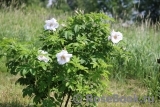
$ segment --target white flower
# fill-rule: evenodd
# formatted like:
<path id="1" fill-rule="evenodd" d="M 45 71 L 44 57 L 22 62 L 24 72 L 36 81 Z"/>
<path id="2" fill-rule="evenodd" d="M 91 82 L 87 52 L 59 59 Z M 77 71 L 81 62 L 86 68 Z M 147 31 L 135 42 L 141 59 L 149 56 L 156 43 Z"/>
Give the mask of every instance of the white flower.
<path id="1" fill-rule="evenodd" d="M 56 54 L 57 60 L 60 65 L 62 65 L 70 61 L 70 59 L 72 56 L 72 54 L 67 54 L 69 53 L 65 50 L 60 51 L 62 52 Z"/>
<path id="2" fill-rule="evenodd" d="M 59 26 L 59 24 L 56 19 L 52 18 L 53 19 L 47 20 L 45 21 L 46 25 L 45 23 L 44 28 L 46 30 L 51 30 L 56 31 L 56 28 L 60 27 Z"/>
<path id="3" fill-rule="evenodd" d="M 38 58 L 38 60 L 46 62 L 50 61 L 49 60 L 48 55 L 47 54 L 49 53 L 42 50 L 39 50 L 38 53 L 39 54 L 37 58 Z"/>
<path id="4" fill-rule="evenodd" d="M 123 37 L 122 33 L 118 32 L 115 32 L 114 29 L 111 33 L 111 36 L 108 37 L 108 40 L 110 40 L 114 43 L 117 43 L 123 39 Z"/>

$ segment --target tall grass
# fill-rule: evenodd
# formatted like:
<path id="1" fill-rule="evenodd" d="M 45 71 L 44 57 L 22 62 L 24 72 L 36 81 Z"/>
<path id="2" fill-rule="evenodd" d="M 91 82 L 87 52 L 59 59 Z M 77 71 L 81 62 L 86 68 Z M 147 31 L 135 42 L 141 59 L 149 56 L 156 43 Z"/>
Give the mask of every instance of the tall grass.
<path id="1" fill-rule="evenodd" d="M 130 53 L 128 59 L 125 59 L 123 53 L 122 54 L 120 58 L 113 61 L 114 67 L 116 68 L 112 71 L 111 75 L 112 75 L 114 71 L 114 79 L 122 81 L 130 79 L 135 79 L 142 82 L 148 89 L 148 95 L 153 96 L 156 98 L 154 99 L 159 99 L 160 93 L 160 71 L 160 66 L 157 62 L 157 59 L 160 58 L 160 32 L 160 24 L 158 23 L 151 25 L 149 20 L 145 20 L 147 21 L 141 23 L 137 23 L 127 28 L 123 27 L 121 27 L 120 23 L 119 25 L 117 24 L 113 25 L 113 28 L 118 30 L 122 32 L 124 36 L 124 43 L 122 43 L 123 49 L 125 46 L 126 51 Z"/>
<path id="2" fill-rule="evenodd" d="M 0 72 L 0 107 L 24 107 L 25 105 L 29 105 L 30 101 L 31 100 L 27 97 L 23 98 L 22 93 L 22 88 L 24 88 L 24 86 L 21 86 L 18 84 L 15 85 L 16 80 L 20 77 L 18 76 L 14 76 L 5 72 L 1 73 L 3 72 Z"/>
<path id="3" fill-rule="evenodd" d="M 133 78 L 142 80 L 152 76 L 158 73 L 159 66 L 157 63 L 157 58 L 159 58 L 160 56 L 160 40 L 159 42 L 160 36 L 159 37 L 160 32 L 159 29 L 160 29 L 158 24 L 156 25 L 150 25 L 148 20 L 146 22 L 139 24 L 134 24 L 127 28 L 126 27 L 122 27 L 120 23 L 119 25 L 117 24 L 113 25 L 113 28 L 122 32 L 124 36 L 124 43 L 121 44 L 125 50 L 125 51 L 130 52 L 130 56 L 129 59 L 127 59 L 125 64 L 122 65 L 120 64 L 122 63 L 115 63 L 115 67 L 119 67 L 118 68 L 116 72 L 123 78 L 124 75 L 124 78 Z M 116 66 L 116 64 L 118 64 L 122 66 L 117 66 Z M 120 59 L 115 59 L 118 60 Z"/>

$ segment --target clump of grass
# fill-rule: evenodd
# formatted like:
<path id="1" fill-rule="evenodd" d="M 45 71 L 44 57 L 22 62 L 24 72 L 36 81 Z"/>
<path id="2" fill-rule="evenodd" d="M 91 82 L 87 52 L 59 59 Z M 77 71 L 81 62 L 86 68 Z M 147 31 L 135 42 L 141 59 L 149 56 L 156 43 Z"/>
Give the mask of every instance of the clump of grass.
<path id="1" fill-rule="evenodd" d="M 148 86 L 148 95 L 153 96 L 154 96 L 156 100 L 157 100 L 160 95 L 159 90 L 160 92 L 160 85 L 159 87 L 160 79 L 159 66 L 157 62 L 157 59 L 160 58 L 160 40 L 159 42 L 160 36 L 159 37 L 160 31 L 160 25 L 158 24 L 152 25 L 148 22 L 150 21 L 147 21 L 140 24 L 135 24 L 127 28 L 123 27 L 119 27 L 122 26 L 117 24 L 113 25 L 113 28 L 120 30 L 123 33 L 124 37 L 124 43 L 122 46 L 126 48 L 126 51 L 130 52 L 131 57 L 128 60 L 127 58 L 125 63 L 122 63 L 114 61 L 113 62 L 115 68 L 112 70 L 115 72 L 116 76 L 114 76 L 114 79 L 117 79 L 123 81 L 126 79 L 133 79 L 140 80 L 147 88 Z M 123 60 L 123 58 L 121 58 L 116 60 L 120 61 L 118 60 Z M 112 73 L 111 71 L 111 75 L 115 75 Z"/>
<path id="2" fill-rule="evenodd" d="M 126 65 L 123 65 L 119 66 L 120 64 L 117 66 L 115 63 L 115 67 L 119 67 L 116 72 L 119 73 L 119 77 L 123 78 L 121 79 L 130 78 L 134 78 L 138 79 L 143 80 L 151 76 L 155 75 L 158 71 L 159 67 L 156 60 L 160 57 L 159 50 L 160 52 L 160 40 L 159 42 L 160 36 L 157 35 L 160 33 L 159 29 L 159 25 L 150 25 L 149 22 L 145 22 L 147 23 L 137 24 L 133 25 L 127 28 L 121 27 L 122 26 L 117 24 L 113 25 L 113 28 L 118 30 L 122 32 L 124 36 L 124 44 L 122 45 L 126 50 L 126 51 L 130 52 L 131 57 L 128 59 Z"/>
<path id="3" fill-rule="evenodd" d="M 135 95 L 138 96 L 139 100 L 140 101 L 140 98 L 142 98 L 147 95 L 148 91 L 145 85 L 140 81 L 139 81 L 132 79 L 127 79 L 127 81 L 125 82 L 118 81 L 112 80 L 110 84 L 110 92 L 111 90 L 112 94 L 116 94 L 120 97 L 125 96 L 131 96 Z M 159 103 L 158 102 L 156 103 L 143 102 L 143 103 L 141 102 L 128 102 L 124 103 L 120 102 L 103 102 L 105 103 L 99 102 L 98 107 L 156 107 L 156 106 L 158 107 Z M 102 96 L 107 97 L 110 95 L 105 94 Z"/>
<path id="4" fill-rule="evenodd" d="M 15 85 L 15 81 L 20 77 L 18 76 L 14 76 L 5 72 L 0 72 L 0 106 L 3 107 L 32 107 L 33 105 L 31 98 L 27 97 L 23 98 L 22 95 L 22 89 L 25 87 L 18 84 Z M 147 95 L 147 88 L 139 81 L 131 79 L 125 82 L 121 82 L 115 81 L 116 80 L 110 82 L 110 90 L 112 94 L 116 94 L 120 96 L 131 96 L 135 94 L 136 95 L 140 97 Z M 159 103 L 152 104 L 146 103 L 143 104 L 139 103 L 119 103 L 121 102 L 113 103 L 115 102 L 110 103 L 104 102 L 106 103 L 100 103 L 99 102 L 98 107 L 107 107 L 105 106 L 114 107 L 127 107 L 131 106 L 142 107 L 154 107 L 158 105 Z M 105 96 L 109 96 L 106 94 L 102 95 Z M 4 78 L 5 76 L 5 80 Z"/>
<path id="5" fill-rule="evenodd" d="M 22 90 L 24 86 L 18 85 L 20 84 L 15 84 L 16 80 L 20 77 L 18 76 L 14 76 L 6 72 L 0 72 L 0 106 L 3 107 L 22 107 L 22 106 L 24 107 L 24 105 L 29 105 L 31 102 L 29 97 L 27 97 L 23 98 L 22 94 Z"/>

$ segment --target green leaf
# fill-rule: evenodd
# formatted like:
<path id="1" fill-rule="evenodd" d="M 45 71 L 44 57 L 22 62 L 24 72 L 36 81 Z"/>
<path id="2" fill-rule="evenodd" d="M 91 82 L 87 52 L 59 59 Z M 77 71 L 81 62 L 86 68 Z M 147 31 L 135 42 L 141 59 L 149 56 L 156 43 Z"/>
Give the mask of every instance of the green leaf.
<path id="1" fill-rule="evenodd" d="M 42 65 L 43 70 L 47 70 L 47 67 L 44 65 Z"/>
<path id="2" fill-rule="evenodd" d="M 23 89 L 23 97 L 28 96 L 26 95 L 31 96 L 33 92 L 33 90 L 34 90 L 32 86 L 27 86 L 27 87 Z"/>
<path id="3" fill-rule="evenodd" d="M 29 72 L 33 75 L 37 74 L 36 73 L 34 69 L 29 69 Z"/>
<path id="4" fill-rule="evenodd" d="M 74 30 L 75 34 L 76 33 L 78 32 L 80 28 L 79 25 L 75 25 Z"/>
<path id="5" fill-rule="evenodd" d="M 72 31 L 65 31 L 64 35 L 66 39 L 72 39 L 73 34 Z"/>
<path id="6" fill-rule="evenodd" d="M 70 83 L 68 81 L 66 84 L 67 88 L 68 87 Z"/>
<path id="7" fill-rule="evenodd" d="M 68 73 L 72 72 L 72 70 L 70 69 L 68 69 L 67 72 Z"/>
<path id="8" fill-rule="evenodd" d="M 21 73 L 22 76 L 24 76 L 30 71 L 28 71 L 25 69 L 23 69 Z"/>

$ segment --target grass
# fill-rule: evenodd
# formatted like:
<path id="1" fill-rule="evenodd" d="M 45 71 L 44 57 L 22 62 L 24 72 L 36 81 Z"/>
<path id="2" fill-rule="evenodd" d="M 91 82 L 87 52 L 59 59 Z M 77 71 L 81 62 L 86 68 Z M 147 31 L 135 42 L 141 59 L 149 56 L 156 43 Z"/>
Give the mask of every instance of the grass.
<path id="1" fill-rule="evenodd" d="M 116 31 L 118 30 L 123 33 L 124 37 L 124 41 L 120 43 L 127 51 L 131 52 L 131 57 L 125 60 L 126 62 L 122 64 L 120 61 L 116 62 L 112 61 L 115 67 L 111 73 L 111 77 L 110 90 L 111 92 L 120 96 L 127 95 L 131 95 L 135 94 L 141 97 L 148 94 L 148 92 L 153 93 L 150 95 L 156 95 L 157 89 L 159 82 L 158 83 L 159 73 L 159 66 L 156 61 L 157 58 L 160 58 L 160 35 L 159 37 L 160 31 L 160 24 L 152 25 L 149 24 L 149 21 L 144 22 L 146 23 L 132 25 L 126 28 L 121 26 L 121 23 L 117 22 L 112 26 Z M 40 34 L 43 30 L 44 21 L 54 16 L 57 20 L 62 19 L 64 20 L 69 16 L 68 13 L 60 14 L 60 11 L 49 10 L 42 8 L 37 9 L 19 10 L 12 10 L 8 11 L 4 10 L 0 10 L 0 39 L 7 38 L 18 38 L 20 42 L 28 41 L 31 42 L 34 46 L 39 47 L 39 44 L 36 38 L 42 34 Z M 23 98 L 22 95 L 22 90 L 24 86 L 21 86 L 18 84 L 15 85 L 15 81 L 20 77 L 18 76 L 14 76 L 6 72 L 5 62 L 5 58 L 1 58 L 0 65 L 0 70 L 3 72 L 0 72 L 0 107 L 22 107 L 32 105 L 31 99 L 27 97 Z M 99 103 L 98 107 L 107 107 L 105 106 L 114 107 L 158 107 L 160 102 L 157 102 L 153 104 L 143 103 L 145 104 L 139 103 Z M 123 59 L 123 53 L 120 59 L 124 60 Z"/>
<path id="2" fill-rule="evenodd" d="M 25 97 L 26 98 L 23 98 L 22 93 L 23 86 L 18 85 L 20 84 L 15 84 L 15 82 L 18 78 L 20 76 L 14 76 L 6 72 L 0 72 L 0 106 L 3 107 L 23 107 L 24 105 L 28 105 L 30 101 L 29 98 Z"/>
<path id="3" fill-rule="evenodd" d="M 126 58 L 128 59 L 123 58 L 124 56 L 124 54 L 123 53 L 120 59 L 124 59 L 125 61 L 125 63 L 121 63 L 120 61 L 116 63 L 113 60 L 114 66 L 115 64 L 116 77 L 113 77 L 121 80 L 122 78 L 124 79 L 128 78 L 128 79 L 132 78 L 140 80 L 144 82 L 145 82 L 146 79 L 150 78 L 150 81 L 152 77 L 157 77 L 159 73 L 159 66 L 157 62 L 157 60 L 160 56 L 160 43 L 159 39 L 160 39 L 159 33 L 160 35 L 159 27 L 158 23 L 154 25 L 151 26 L 147 20 L 145 23 L 139 24 L 134 24 L 127 28 L 123 27 L 122 28 L 120 24 L 117 24 L 113 25 L 113 28 L 122 32 L 124 36 L 124 39 L 122 45 L 125 50 L 130 52 L 130 57 Z"/>
<path id="4" fill-rule="evenodd" d="M 18 76 L 14 76 L 6 72 L 0 72 L 0 106 L 3 107 L 32 107 L 31 105 L 33 104 L 31 99 L 28 97 L 23 98 L 22 95 L 22 89 L 25 87 L 18 84 L 15 84 L 16 80 L 20 77 Z M 110 90 L 111 92 L 120 96 L 133 96 L 134 94 L 140 97 L 142 97 L 146 95 L 147 93 L 147 89 L 140 81 L 134 80 L 131 79 L 126 82 L 119 82 L 115 80 L 112 80 L 110 83 Z M 119 103 L 121 102 L 114 103 L 110 103 L 104 102 L 106 103 L 99 103 L 98 107 L 107 107 L 105 106 L 114 107 L 158 107 L 158 105 L 159 103 L 150 104 L 148 103 L 142 103 L 144 104 L 138 103 Z M 109 95 L 103 95 L 106 97 Z"/>

